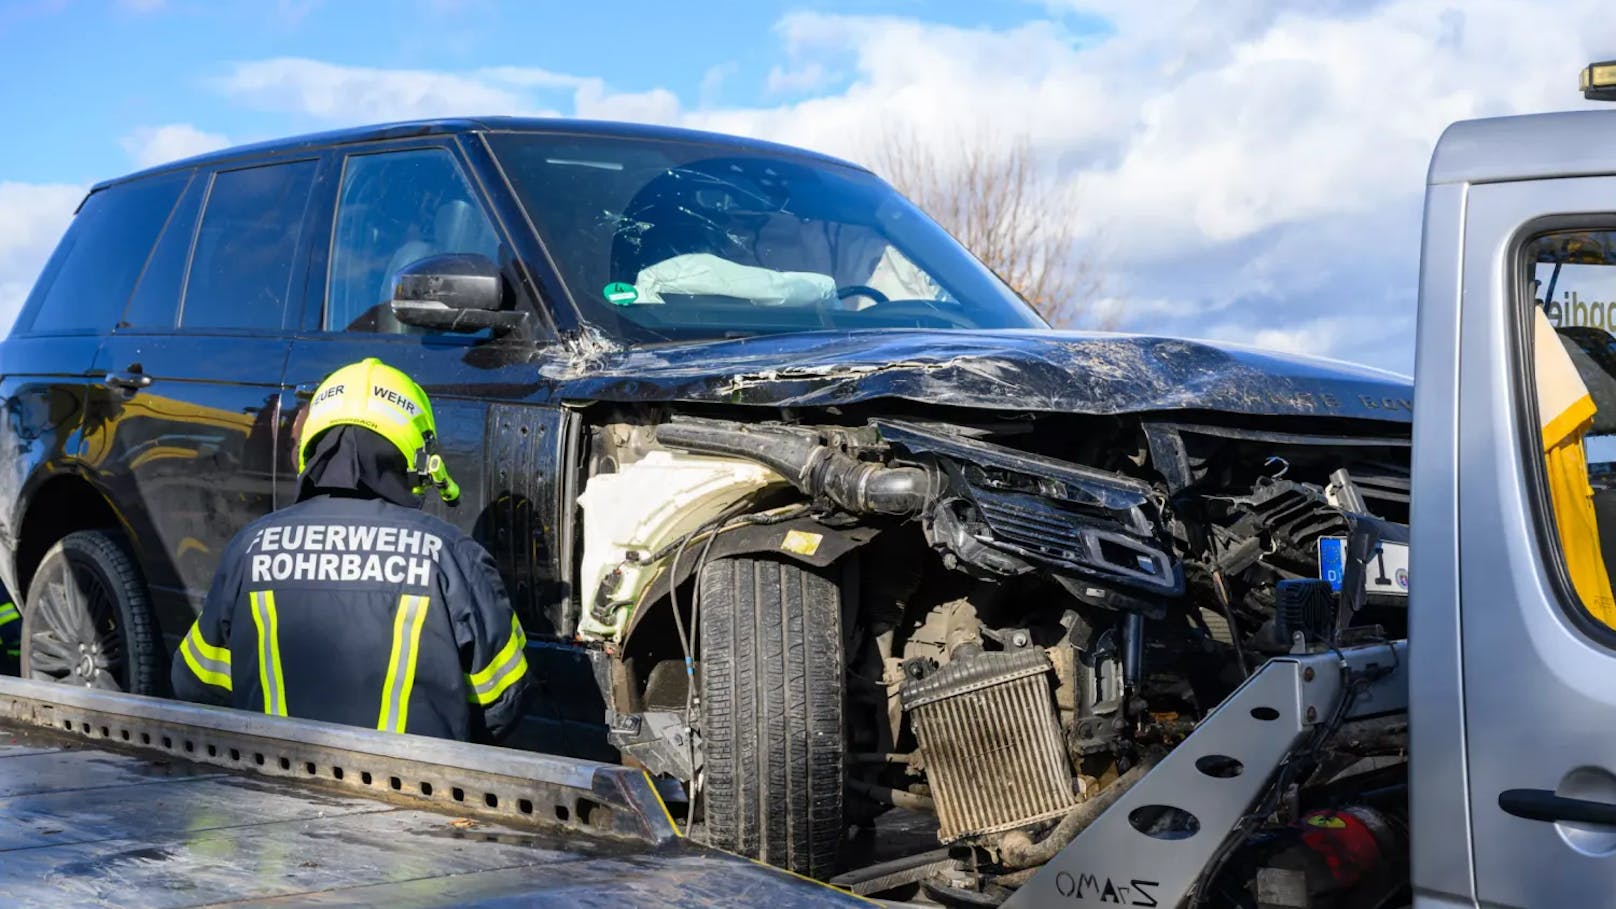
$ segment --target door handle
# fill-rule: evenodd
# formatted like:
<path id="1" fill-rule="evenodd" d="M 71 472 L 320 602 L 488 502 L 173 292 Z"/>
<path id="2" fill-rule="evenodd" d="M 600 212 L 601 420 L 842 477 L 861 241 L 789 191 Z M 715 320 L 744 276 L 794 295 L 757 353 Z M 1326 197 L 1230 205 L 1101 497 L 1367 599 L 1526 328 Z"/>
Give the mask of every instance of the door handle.
<path id="1" fill-rule="evenodd" d="M 136 365 L 127 370 L 107 373 L 103 379 L 104 384 L 110 387 L 131 393 L 147 387 L 152 383 L 152 378 L 141 371 L 140 367 Z"/>
<path id="2" fill-rule="evenodd" d="M 1499 807 L 1507 813 L 1524 819 L 1551 822 L 1576 822 L 1612 826 L 1616 826 L 1616 804 L 1561 796 L 1550 790 L 1534 789 L 1512 789 L 1501 792 L 1498 798 Z"/>

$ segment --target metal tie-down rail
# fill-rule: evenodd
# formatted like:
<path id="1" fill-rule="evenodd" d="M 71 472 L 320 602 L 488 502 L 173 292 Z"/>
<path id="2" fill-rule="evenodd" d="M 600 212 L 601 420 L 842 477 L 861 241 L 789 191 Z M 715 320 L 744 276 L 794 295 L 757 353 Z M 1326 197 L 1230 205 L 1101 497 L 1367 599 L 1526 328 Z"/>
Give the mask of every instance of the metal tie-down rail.
<path id="1" fill-rule="evenodd" d="M 307 783 L 370 797 L 521 827 L 561 828 L 659 846 L 682 836 L 649 777 L 643 771 L 595 762 L 412 735 L 400 735 L 332 724 L 0 676 L 0 719 L 50 729 L 100 743 L 128 746 L 202 764 Z"/>
<path id="2" fill-rule="evenodd" d="M 1269 660 L 1157 765 L 1004 903 L 1006 909 L 1091 904 L 1142 907 L 1178 907 L 1196 886 L 1286 759 L 1310 742 L 1319 724 L 1407 711 L 1406 641 L 1310 654 L 1295 654 Z M 1165 829 L 1156 825 L 1164 810 L 1179 821 Z M 1350 679 L 1368 680 L 1346 703 Z"/>

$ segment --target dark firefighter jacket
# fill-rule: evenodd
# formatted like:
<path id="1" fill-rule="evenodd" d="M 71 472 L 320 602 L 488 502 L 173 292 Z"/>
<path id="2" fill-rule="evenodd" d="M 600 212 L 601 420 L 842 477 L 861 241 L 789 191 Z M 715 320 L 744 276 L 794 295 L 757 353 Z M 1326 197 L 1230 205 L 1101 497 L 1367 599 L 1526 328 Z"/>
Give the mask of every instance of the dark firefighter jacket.
<path id="1" fill-rule="evenodd" d="M 180 698 L 281 715 L 462 740 L 497 741 L 517 721 L 526 684 L 525 639 L 487 550 L 442 520 L 381 499 L 318 494 L 248 525 L 228 546 L 201 615 L 180 646 L 171 670 L 175 694 Z"/>

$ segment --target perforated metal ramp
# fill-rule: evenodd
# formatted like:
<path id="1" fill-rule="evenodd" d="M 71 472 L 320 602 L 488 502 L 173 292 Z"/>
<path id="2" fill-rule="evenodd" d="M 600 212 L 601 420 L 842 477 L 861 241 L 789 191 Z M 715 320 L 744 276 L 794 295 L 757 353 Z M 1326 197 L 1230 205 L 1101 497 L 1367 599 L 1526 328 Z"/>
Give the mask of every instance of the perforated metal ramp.
<path id="1" fill-rule="evenodd" d="M 209 906 L 614 906 L 811 907 L 861 904 L 856 898 L 743 859 L 701 848 L 679 837 L 643 775 L 622 768 L 479 748 L 481 762 L 458 768 L 463 746 L 123 696 L 111 696 L 0 678 L 0 904 L 9 907 L 114 906 L 127 909 Z"/>

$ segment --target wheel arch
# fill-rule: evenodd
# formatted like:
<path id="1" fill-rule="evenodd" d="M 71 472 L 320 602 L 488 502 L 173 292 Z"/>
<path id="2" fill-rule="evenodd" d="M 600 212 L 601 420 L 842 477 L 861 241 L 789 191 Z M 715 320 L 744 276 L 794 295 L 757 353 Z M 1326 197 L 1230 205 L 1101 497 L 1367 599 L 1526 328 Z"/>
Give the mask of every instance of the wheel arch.
<path id="1" fill-rule="evenodd" d="M 667 640 L 677 626 L 672 617 L 674 599 L 669 591 L 678 590 L 678 608 L 688 633 L 692 620 L 690 591 L 705 548 L 707 560 L 742 555 L 767 555 L 822 569 L 842 562 L 882 534 L 885 528 L 879 525 L 859 525 L 843 528 L 830 528 L 806 516 L 776 524 L 742 525 L 723 532 L 713 539 L 709 550 L 703 543 L 690 544 L 677 566 L 670 564 L 647 586 L 624 631 L 619 651 L 619 665 L 632 666 L 637 658 L 653 657 L 678 646 L 677 640 Z M 617 710 L 629 709 L 639 694 L 637 676 L 650 671 L 647 665 L 619 674 L 613 683 L 612 699 Z"/>
<path id="2" fill-rule="evenodd" d="M 81 530 L 114 530 L 128 538 L 127 530 L 109 499 L 85 478 L 76 474 L 66 473 L 49 478 L 30 495 L 19 525 L 15 556 L 16 581 L 19 589 L 12 592 L 14 597 L 24 597 L 41 562 L 52 545 L 70 533 Z"/>

